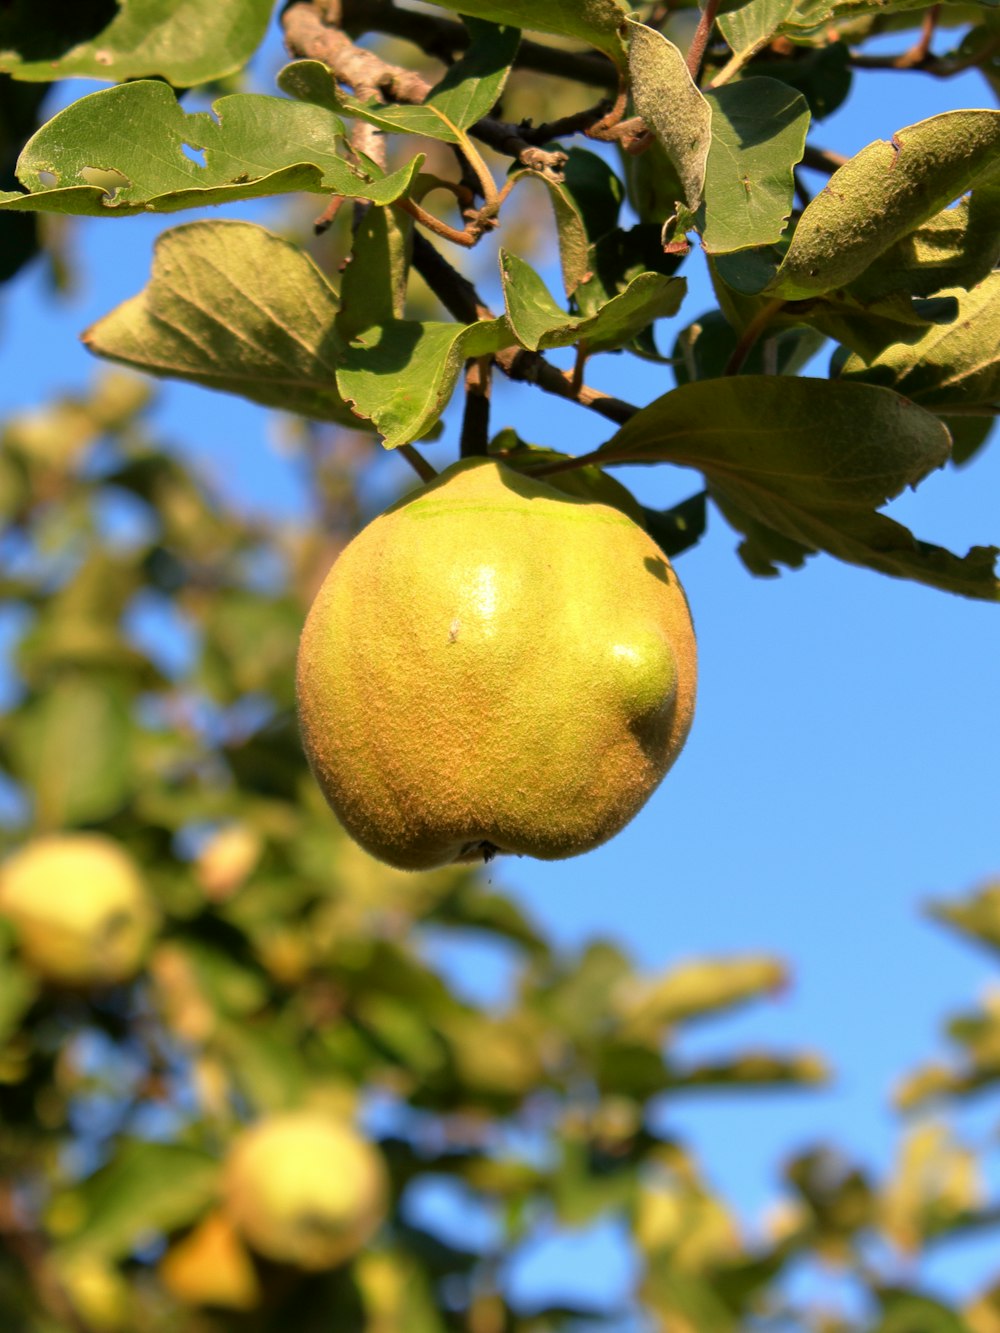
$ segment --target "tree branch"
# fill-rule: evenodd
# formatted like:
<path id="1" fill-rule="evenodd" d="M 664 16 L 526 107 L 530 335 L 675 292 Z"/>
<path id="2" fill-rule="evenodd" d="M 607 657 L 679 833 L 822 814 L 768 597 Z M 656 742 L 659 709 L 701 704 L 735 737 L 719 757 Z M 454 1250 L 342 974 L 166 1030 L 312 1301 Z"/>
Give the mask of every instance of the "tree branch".
<path id="1" fill-rule="evenodd" d="M 357 96 L 406 103 L 422 103 L 434 86 L 417 73 L 386 61 L 373 52 L 356 45 L 345 29 L 350 4 L 337 0 L 294 0 L 283 12 L 282 18 L 286 47 L 291 55 L 320 61 L 329 67 L 334 78 L 352 88 Z M 567 154 L 559 150 L 547 150 L 539 146 L 559 133 L 575 133 L 600 120 L 607 108 L 603 104 L 534 131 L 530 125 L 515 125 L 487 116 L 472 126 L 468 133 L 502 154 L 513 158 L 526 168 L 536 170 L 554 180 L 561 180 Z M 382 7 L 397 13 L 391 5 Z"/>
<path id="2" fill-rule="evenodd" d="M 494 361 L 510 379 L 535 384 L 547 392 L 583 406 L 621 425 L 639 410 L 636 406 L 585 385 L 574 387 L 571 376 L 567 376 L 538 353 L 511 346 L 495 354 Z M 414 234 L 413 264 L 442 305 L 458 320 L 464 323 L 493 318 L 493 313 L 481 300 L 472 284 L 450 264 L 423 235 Z"/>
<path id="3" fill-rule="evenodd" d="M 396 7 L 392 0 L 342 0 L 342 27 L 354 37 L 374 31 L 411 41 L 429 55 L 448 63 L 469 45 L 469 32 L 463 24 L 445 18 Z M 522 39 L 514 63 L 516 68 L 536 71 L 602 89 L 615 89 L 618 77 L 613 63 L 598 53 L 566 51 L 531 40 Z"/>

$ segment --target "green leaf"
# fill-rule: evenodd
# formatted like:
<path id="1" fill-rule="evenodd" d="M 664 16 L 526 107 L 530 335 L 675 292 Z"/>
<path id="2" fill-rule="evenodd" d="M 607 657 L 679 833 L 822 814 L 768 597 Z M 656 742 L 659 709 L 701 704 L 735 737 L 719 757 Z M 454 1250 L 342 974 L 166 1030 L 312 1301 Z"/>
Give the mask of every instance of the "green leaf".
<path id="1" fill-rule="evenodd" d="M 707 520 L 707 496 L 703 490 L 667 510 L 657 511 L 644 506 L 642 510 L 642 524 L 668 557 L 674 558 L 698 543 L 705 532 Z"/>
<path id="2" fill-rule="evenodd" d="M 623 347 L 656 319 L 675 314 L 686 290 L 685 279 L 650 273 L 639 274 L 623 292 L 606 303 L 592 316 L 582 318 L 566 314 L 554 300 L 539 275 L 525 261 L 501 249 L 500 264 L 508 321 L 518 341 L 529 350 L 568 346 L 578 343 L 590 353 Z"/>
<path id="3" fill-rule="evenodd" d="M 964 559 L 916 540 L 904 527 L 874 511 L 946 461 L 950 444 L 945 428 L 931 415 L 891 391 L 874 386 L 772 376 L 741 376 L 688 384 L 642 408 L 596 455 L 598 463 L 669 461 L 701 470 L 708 480 L 710 493 L 730 521 L 747 534 L 740 554 L 755 572 L 774 572 L 774 561 L 799 565 L 807 552 L 822 550 L 850 562 L 973 597 L 996 600 L 1000 588 L 993 574 L 995 550 L 975 547 Z"/>
<path id="4" fill-rule="evenodd" d="M 618 508 L 639 524 L 643 524 L 643 509 L 630 491 L 614 478 L 593 465 L 587 465 L 546 477 L 546 482 L 567 494 Z M 568 454 L 521 441 L 512 429 L 506 427 L 489 442 L 489 453 L 515 469 L 529 475 L 540 466 L 569 458 Z"/>
<path id="5" fill-rule="evenodd" d="M 29 193 L 0 192 L 0 208 L 102 216 L 173 211 L 292 191 L 334 193 L 387 205 L 407 192 L 423 160 L 418 157 L 390 176 L 354 167 L 336 153 L 335 146 L 344 134 L 343 122 L 322 107 L 259 95 L 236 94 L 218 99 L 212 106 L 217 120 L 207 113 L 185 114 L 167 84 L 144 80 L 96 92 L 75 102 L 48 122 L 29 140 L 18 161 L 17 176 Z M 205 151 L 205 166 L 185 155 L 183 145 Z"/>
<path id="6" fill-rule="evenodd" d="M 915 297 L 928 297 L 952 287 L 972 288 L 989 276 L 1000 260 L 1000 185 L 981 184 L 956 206 L 943 210 L 900 240 L 882 255 L 879 260 L 851 284 L 849 290 L 852 297 L 865 304 L 902 292 Z"/>
<path id="7" fill-rule="evenodd" d="M 694 84 L 683 56 L 676 46 L 656 30 L 630 19 L 627 23 L 629 38 L 629 70 L 636 109 L 663 148 L 681 183 L 684 203 L 693 212 L 701 202 L 712 139 L 712 107 Z"/>
<path id="8" fill-rule="evenodd" d="M 965 110 L 944 113 L 900 130 L 892 143 L 880 139 L 867 147 L 835 172 L 822 192 L 805 208 L 781 265 L 764 290 L 786 299 L 802 299 L 851 283 L 899 240 L 932 218 L 959 195 L 995 173 L 1000 152 L 1000 111 Z"/>
<path id="9" fill-rule="evenodd" d="M 543 5 L 534 0 L 432 0 L 441 7 L 501 24 L 545 32 L 578 40 L 603 51 L 622 68 L 625 63 L 624 49 L 619 31 L 628 8 L 621 0 L 547 0 Z"/>
<path id="10" fill-rule="evenodd" d="M 338 334 L 346 341 L 354 334 L 374 325 L 403 317 L 404 310 L 412 234 L 411 219 L 399 209 L 370 207 L 354 228 L 350 260 L 344 270 L 341 285 L 341 309 L 337 319 Z"/>
<path id="11" fill-rule="evenodd" d="M 14 717 L 11 743 L 16 762 L 15 776 L 27 785 L 33 797 L 37 823 L 47 829 L 93 822 L 115 813 L 126 801 L 132 778 L 130 691 L 125 680 L 70 674 L 59 679 Z"/>
<path id="12" fill-rule="evenodd" d="M 460 59 L 448 68 L 443 78 L 434 88 L 425 103 L 464 131 L 490 113 L 503 91 L 520 42 L 520 29 L 468 17 L 465 22 L 471 37 L 469 46 Z"/>
<path id="13" fill-rule="evenodd" d="M 339 391 L 358 415 L 371 420 L 382 435 L 387 449 L 421 438 L 434 426 L 450 399 L 465 360 L 489 354 L 516 342 L 505 318 L 501 318 L 465 325 L 449 322 L 394 321 L 374 327 L 356 336 L 343 350 L 336 376 Z"/>
<path id="14" fill-rule="evenodd" d="M 786 1056 L 765 1051 L 751 1051 L 733 1058 L 699 1063 L 673 1070 L 664 1086 L 674 1090 L 713 1087 L 735 1087 L 812 1086 L 828 1082 L 829 1072 L 825 1061 L 815 1054 L 807 1053 Z"/>
<path id="15" fill-rule="evenodd" d="M 650 980 L 636 979 L 632 986 L 620 988 L 616 1008 L 629 1034 L 644 1033 L 659 1036 L 667 1026 L 738 1006 L 786 988 L 788 983 L 787 969 L 778 959 L 761 956 L 696 959 L 676 965 L 661 976 Z"/>
<path id="16" fill-rule="evenodd" d="M 711 109 L 711 146 L 706 165 L 703 239 L 706 250 L 716 253 L 745 249 L 778 241 L 791 213 L 794 190 L 793 167 L 801 160 L 810 117 L 805 98 L 776 80 L 755 77 L 724 86 L 706 95 Z"/>
<path id="17" fill-rule="evenodd" d="M 832 114 L 847 100 L 852 84 L 851 52 L 847 42 L 838 40 L 821 47 L 805 47 L 796 45 L 789 56 L 760 56 L 754 62 L 754 74 L 780 80 L 803 95 L 814 119 L 820 120 Z"/>
<path id="18" fill-rule="evenodd" d="M 16 79 L 45 82 L 74 76 L 123 82 L 153 75 L 181 88 L 221 78 L 243 68 L 263 38 L 273 9 L 272 0 L 215 0 L 207 7 L 202 0 L 119 0 L 116 17 L 100 32 L 74 30 L 74 15 L 65 16 L 61 5 L 55 20 L 46 30 L 44 12 L 35 7 L 26 18 L 0 17 L 0 73 L 9 71 Z"/>
<path id="19" fill-rule="evenodd" d="M 218 1163 L 203 1152 L 181 1144 L 134 1141 L 121 1142 L 113 1161 L 70 1193 L 83 1218 L 74 1233 L 62 1240 L 63 1246 L 75 1254 L 82 1252 L 115 1260 L 126 1258 L 141 1244 L 193 1222 L 210 1206 L 215 1197 L 219 1171 Z"/>
<path id="20" fill-rule="evenodd" d="M 735 55 L 744 63 L 769 43 L 776 34 L 794 7 L 795 0 L 746 0 L 743 4 L 729 9 L 717 19 L 719 29 Z"/>
<path id="21" fill-rule="evenodd" d="M 269 1027 L 232 1022 L 219 1024 L 213 1036 L 213 1044 L 230 1068 L 234 1079 L 240 1090 L 257 1111 L 263 1112 L 287 1109 L 299 1105 L 306 1086 L 306 1073 L 301 1052 L 297 1047 L 293 1033 L 280 1030 L 273 1024 Z"/>
<path id="22" fill-rule="evenodd" d="M 1000 412 L 1000 273 L 992 274 L 970 292 L 957 289 L 951 294 L 957 300 L 959 312 L 956 322 L 930 328 L 915 342 L 894 344 L 867 363 L 855 354 L 848 358 L 841 372 L 841 380 L 886 385 L 936 413 L 956 408 Z"/>
<path id="23" fill-rule="evenodd" d="M 294 61 L 280 72 L 276 80 L 281 90 L 302 101 L 315 103 L 342 115 L 359 118 L 388 132 L 413 134 L 452 143 L 461 142 L 464 132 L 490 112 L 502 92 L 521 37 L 518 28 L 469 19 L 473 39 L 463 57 L 448 69 L 445 75 L 421 104 L 387 104 L 377 99 L 362 100 L 340 91 L 329 67 L 317 60 Z"/>
<path id="24" fill-rule="evenodd" d="M 986 946 L 996 953 L 1000 953 L 1000 880 L 985 884 L 973 894 L 958 901 L 934 901 L 926 908 L 931 917 L 956 929 L 973 940 Z"/>
<path id="25" fill-rule="evenodd" d="M 927 0 L 795 0 L 792 10 L 781 26 L 781 32 L 799 38 L 835 21 L 861 19 L 870 14 L 882 17 L 927 8 Z M 992 7 L 991 0 L 974 0 L 974 3 Z"/>
<path id="26" fill-rule="evenodd" d="M 264 405 L 357 427 L 357 422 L 335 386 L 335 364 L 339 343 L 334 326 L 338 308 L 337 295 L 311 260 L 293 244 L 251 223 L 227 221 L 189 223 L 164 233 L 156 243 L 151 281 L 144 290 L 92 326 L 83 336 L 87 347 L 98 355 L 126 363 L 154 374 L 179 378 L 243 396 Z"/>
<path id="27" fill-rule="evenodd" d="M 914 1292 L 900 1289 L 882 1289 L 877 1293 L 881 1306 L 882 1317 L 871 1333 L 972 1333 L 970 1326 L 953 1310 L 935 1300 Z"/>
<path id="28" fill-rule="evenodd" d="M 11 1037 L 17 1034 L 25 1015 L 36 997 L 39 987 L 38 979 L 28 969 L 21 966 L 4 952 L 0 956 L 0 1021 L 0 1049 L 4 1046 Z"/>
<path id="29" fill-rule="evenodd" d="M 589 151 L 573 148 L 568 155 L 561 182 L 533 173 L 529 174 L 544 181 L 549 191 L 556 222 L 564 287 L 567 298 L 572 298 L 580 286 L 592 279 L 595 260 L 595 246 L 617 227 L 624 190 L 622 183 L 605 161 Z"/>

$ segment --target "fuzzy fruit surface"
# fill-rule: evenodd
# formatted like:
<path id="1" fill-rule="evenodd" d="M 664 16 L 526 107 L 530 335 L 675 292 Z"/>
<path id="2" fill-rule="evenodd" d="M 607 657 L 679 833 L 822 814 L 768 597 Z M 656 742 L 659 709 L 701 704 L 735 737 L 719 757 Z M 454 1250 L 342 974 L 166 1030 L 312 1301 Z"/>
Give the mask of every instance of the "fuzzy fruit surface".
<path id="1" fill-rule="evenodd" d="M 386 1185 L 383 1163 L 376 1150 L 347 1124 L 324 1112 L 307 1109 L 274 1114 L 242 1133 L 235 1142 L 225 1168 L 224 1205 L 226 1215 L 246 1241 L 262 1256 L 316 1272 L 336 1265 L 356 1254 L 378 1229 L 385 1211 Z"/>
<path id="2" fill-rule="evenodd" d="M 637 813 L 674 761 L 691 727 L 696 683 L 695 639 L 684 593 L 665 555 L 641 527 L 615 507 L 571 496 L 489 459 L 463 460 L 374 520 L 341 552 L 314 601 L 303 632 L 298 659 L 299 715 L 304 745 L 319 786 L 349 833 L 373 855 L 399 868 L 419 870 L 507 851 L 552 860 L 585 852 L 613 836 Z"/>
<path id="3" fill-rule="evenodd" d="M 156 914 L 137 866 L 123 848 L 103 834 L 51 834 L 34 839 L 12 855 L 0 869 L 0 910 L 12 923 L 24 958 L 45 980 L 69 986 L 109 985 L 131 978 L 138 971 L 155 927 Z"/>

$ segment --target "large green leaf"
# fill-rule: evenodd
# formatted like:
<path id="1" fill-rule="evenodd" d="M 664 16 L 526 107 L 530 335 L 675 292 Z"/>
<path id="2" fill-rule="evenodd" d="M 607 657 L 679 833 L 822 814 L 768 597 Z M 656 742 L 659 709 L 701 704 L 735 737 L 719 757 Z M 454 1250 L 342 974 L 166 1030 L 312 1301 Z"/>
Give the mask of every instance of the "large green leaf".
<path id="1" fill-rule="evenodd" d="M 875 510 L 945 462 L 949 448 L 948 432 L 936 418 L 891 391 L 872 386 L 787 377 L 750 375 L 688 384 L 641 409 L 598 453 L 600 463 L 669 461 L 703 471 L 712 495 L 728 518 L 747 535 L 740 554 L 756 573 L 774 572 L 774 561 L 798 565 L 808 552 L 823 550 L 847 561 L 970 596 L 996 600 L 1000 589 L 993 572 L 994 548 L 975 548 L 963 559 L 917 540 L 903 527 Z"/>
<path id="2" fill-rule="evenodd" d="M 121 1143 L 112 1162 L 73 1191 L 73 1212 L 80 1214 L 79 1226 L 62 1243 L 75 1253 L 83 1251 L 112 1260 L 124 1259 L 138 1246 L 196 1220 L 211 1204 L 217 1191 L 219 1164 L 202 1152 L 182 1144 L 133 1141 Z"/>
<path id="3" fill-rule="evenodd" d="M 463 57 L 449 68 L 421 105 L 387 104 L 376 99 L 365 101 L 341 92 L 328 67 L 320 61 L 302 60 L 285 67 L 278 75 L 278 85 L 292 97 L 326 107 L 343 115 L 360 118 L 390 133 L 409 133 L 453 143 L 460 141 L 460 134 L 489 113 L 501 94 L 521 37 L 517 28 L 469 19 L 473 39 Z"/>
<path id="4" fill-rule="evenodd" d="M 0 72 L 9 72 L 17 79 L 46 82 L 72 76 L 119 81 L 156 76 L 176 86 L 185 87 L 223 77 L 243 67 L 264 37 L 274 0 L 180 0 L 119 0 L 118 12 L 102 30 L 87 23 L 89 14 L 98 15 L 108 6 L 81 6 L 83 16 L 58 11 L 48 18 L 44 6 L 20 6 L 22 12 L 0 18 Z"/>
<path id="5" fill-rule="evenodd" d="M 867 147 L 834 173 L 826 187 L 805 209 L 783 260 L 771 280 L 760 285 L 769 293 L 785 299 L 800 299 L 835 289 L 853 281 L 894 244 L 932 218 L 960 194 L 997 173 L 1000 156 L 1000 111 L 965 110 L 944 113 L 900 130 L 892 143 L 880 139 Z"/>
<path id="6" fill-rule="evenodd" d="M 185 114 L 168 85 L 149 79 L 93 93 L 69 106 L 40 129 L 25 146 L 17 165 L 17 177 L 30 193 L 0 192 L 0 208 L 106 216 L 177 210 L 297 190 L 339 194 L 386 204 L 406 193 L 423 160 L 418 157 L 390 176 L 353 166 L 335 152 L 345 130 L 340 119 L 322 107 L 259 95 L 236 94 L 218 99 L 213 106 L 215 117 L 206 113 Z M 204 151 L 205 166 L 185 154 L 184 145 Z"/>
<path id="7" fill-rule="evenodd" d="M 619 32 L 628 7 L 622 0 L 547 0 L 543 5 L 534 0 L 432 0 L 445 8 L 500 24 L 541 31 L 578 40 L 603 51 L 621 66 L 625 63 L 623 44 Z"/>
<path id="8" fill-rule="evenodd" d="M 465 359 L 491 354 L 516 342 L 505 318 L 465 325 L 449 322 L 392 321 L 358 334 L 342 352 L 337 373 L 337 385 L 344 399 L 352 405 L 357 415 L 370 419 L 382 435 L 385 446 L 390 448 L 418 439 L 432 428 L 449 401 Z"/>
<path id="9" fill-rule="evenodd" d="M 858 355 L 850 356 L 841 371 L 841 379 L 885 385 L 934 411 L 961 408 L 1000 412 L 1000 274 L 993 274 L 968 293 L 957 289 L 952 294 L 958 302 L 959 315 L 955 322 L 930 328 L 917 342 L 893 344 L 867 365 Z"/>
<path id="10" fill-rule="evenodd" d="M 972 288 L 990 274 L 1000 260 L 1000 185 L 981 184 L 955 206 L 943 210 L 884 252 L 876 263 L 850 284 L 849 292 L 854 299 L 867 304 L 898 292 L 917 297 L 927 297 L 954 287 Z"/>
<path id="11" fill-rule="evenodd" d="M 791 214 L 794 190 L 793 168 L 802 157 L 810 116 L 805 99 L 778 80 L 755 77 L 724 86 L 705 95 L 711 108 L 711 146 L 706 165 L 703 240 L 708 252 L 721 253 L 777 242 Z"/>
<path id="12" fill-rule="evenodd" d="M 311 260 L 293 244 L 253 224 L 234 221 L 188 223 L 163 234 L 157 242 L 149 286 L 100 320 L 83 335 L 86 345 L 95 353 L 158 375 L 180 378 L 247 397 L 256 402 L 324 420 L 358 426 L 335 384 L 337 295 Z"/>
<path id="13" fill-rule="evenodd" d="M 523 259 L 501 250 L 500 265 L 508 321 L 519 343 L 531 351 L 578 344 L 589 352 L 612 350 L 626 345 L 654 320 L 676 314 L 686 290 L 685 279 L 653 273 L 639 274 L 621 294 L 612 298 L 590 317 L 568 315 L 554 300 L 541 278 Z"/>
<path id="14" fill-rule="evenodd" d="M 663 148 L 681 183 L 684 198 L 678 201 L 694 212 L 701 201 L 712 138 L 712 107 L 694 84 L 683 56 L 676 46 L 658 31 L 629 19 L 629 66 L 633 98 L 638 111 Z"/>

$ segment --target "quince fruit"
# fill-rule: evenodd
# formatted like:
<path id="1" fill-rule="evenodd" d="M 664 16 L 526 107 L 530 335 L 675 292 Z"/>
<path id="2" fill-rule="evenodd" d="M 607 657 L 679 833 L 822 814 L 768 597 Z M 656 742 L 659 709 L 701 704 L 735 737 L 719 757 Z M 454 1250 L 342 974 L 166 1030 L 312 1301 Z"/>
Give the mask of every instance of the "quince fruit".
<path id="1" fill-rule="evenodd" d="M 696 684 L 696 643 L 684 591 L 663 552 L 639 525 L 617 508 L 568 494 L 486 458 L 461 460 L 374 520 L 341 553 L 320 589 L 304 626 L 298 658 L 298 699 L 303 743 L 320 788 L 349 833 L 371 854 L 401 869 L 422 870 L 508 852 L 555 860 L 584 852 L 612 837 L 637 813 L 677 757 L 691 726 Z"/>
<path id="2" fill-rule="evenodd" d="M 34 839 L 9 857 L 0 870 L 0 912 L 11 921 L 24 959 L 45 980 L 67 986 L 110 985 L 130 979 L 139 971 L 158 918 L 137 866 L 125 850 L 112 839 L 97 833 L 48 834 Z"/>
<path id="3" fill-rule="evenodd" d="M 375 1148 L 346 1123 L 320 1110 L 304 1109 L 273 1114 L 240 1134 L 233 1144 L 224 1174 L 224 1207 L 227 1216 L 246 1242 L 263 1257 L 315 1272 L 338 1265 L 358 1253 L 378 1228 L 385 1213 L 387 1187 L 383 1163 Z"/>

